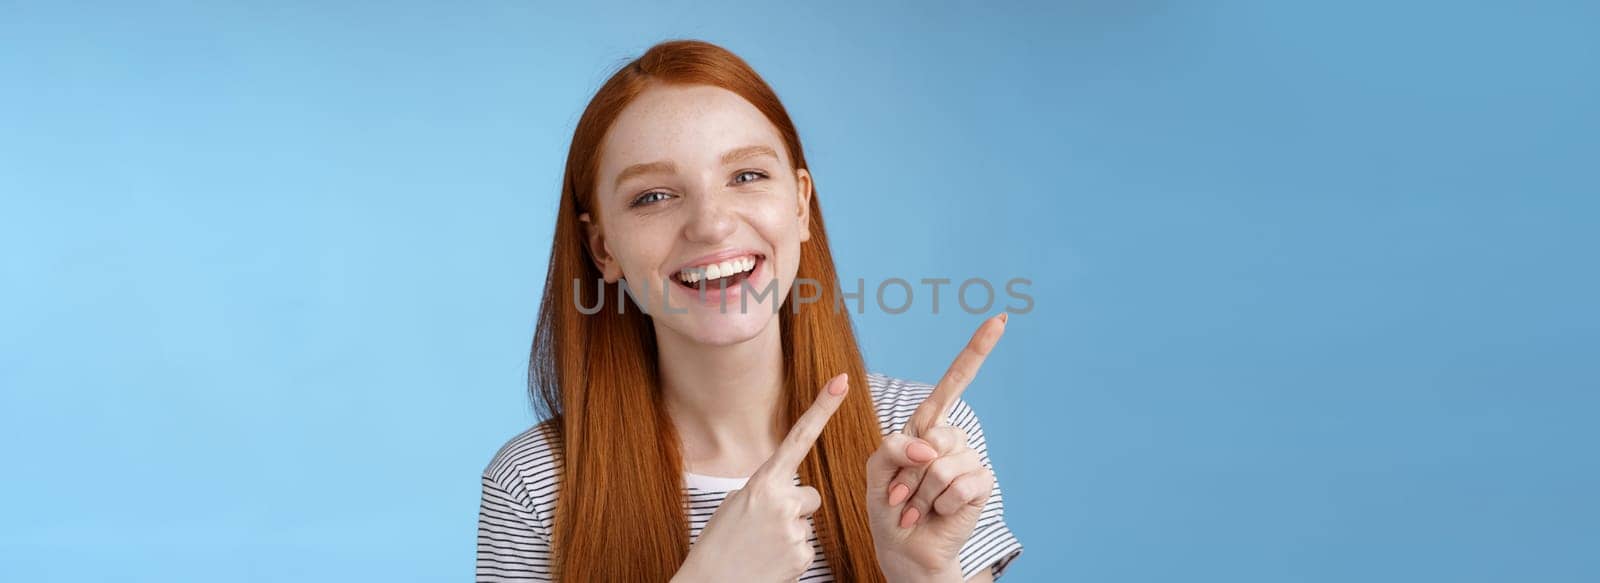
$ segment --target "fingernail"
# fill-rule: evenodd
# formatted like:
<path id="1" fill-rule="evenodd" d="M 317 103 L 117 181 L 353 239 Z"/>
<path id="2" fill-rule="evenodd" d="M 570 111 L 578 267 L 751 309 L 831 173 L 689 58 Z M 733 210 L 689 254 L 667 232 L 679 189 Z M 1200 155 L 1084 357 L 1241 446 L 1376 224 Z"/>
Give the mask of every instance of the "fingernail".
<path id="1" fill-rule="evenodd" d="M 907 455 L 912 461 L 921 463 L 933 460 L 938 456 L 937 451 L 923 441 L 914 441 L 907 447 Z"/>
<path id="2" fill-rule="evenodd" d="M 920 512 L 914 507 L 905 510 L 900 520 L 899 524 L 900 528 L 908 528 L 915 524 L 920 517 Z"/>
<path id="3" fill-rule="evenodd" d="M 1002 312 L 999 316 L 999 318 L 1002 323 L 1006 323 L 1008 319 L 1008 312 Z"/>
<path id="4" fill-rule="evenodd" d="M 888 505 L 893 506 L 898 505 L 910 496 L 909 488 L 905 484 L 896 483 L 890 491 L 888 501 Z"/>
<path id="5" fill-rule="evenodd" d="M 836 396 L 844 394 L 848 386 L 849 377 L 847 372 L 841 375 L 841 379 L 839 382 L 830 384 L 829 392 Z"/>

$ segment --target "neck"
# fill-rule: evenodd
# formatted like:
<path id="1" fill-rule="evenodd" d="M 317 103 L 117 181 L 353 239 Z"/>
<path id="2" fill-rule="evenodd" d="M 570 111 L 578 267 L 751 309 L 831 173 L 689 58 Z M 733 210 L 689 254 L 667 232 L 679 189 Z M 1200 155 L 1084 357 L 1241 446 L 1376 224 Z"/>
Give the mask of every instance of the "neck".
<path id="1" fill-rule="evenodd" d="M 658 325 L 656 331 L 664 403 L 680 437 L 684 462 L 688 471 L 715 476 L 749 476 L 774 451 L 781 440 L 780 422 L 784 380 L 780 327 L 777 317 L 754 338 L 733 345 L 715 346 L 699 344 Z"/>

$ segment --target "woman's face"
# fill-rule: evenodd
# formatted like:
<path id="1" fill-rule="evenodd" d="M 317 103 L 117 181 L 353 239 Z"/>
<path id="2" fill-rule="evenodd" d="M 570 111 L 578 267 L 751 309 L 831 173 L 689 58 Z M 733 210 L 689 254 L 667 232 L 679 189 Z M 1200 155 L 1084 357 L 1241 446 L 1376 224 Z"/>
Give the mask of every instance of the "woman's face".
<path id="1" fill-rule="evenodd" d="M 591 255 L 608 282 L 625 278 L 630 294 L 648 308 L 657 325 L 702 344 L 725 345 L 748 340 L 775 322 L 776 310 L 790 291 L 797 270 L 801 243 L 809 239 L 810 176 L 806 170 L 794 170 L 777 129 L 751 104 L 731 91 L 704 85 L 654 85 L 624 109 L 603 140 L 596 192 L 597 216 L 585 215 Z M 616 309 L 616 298 L 607 298 L 606 309 Z"/>

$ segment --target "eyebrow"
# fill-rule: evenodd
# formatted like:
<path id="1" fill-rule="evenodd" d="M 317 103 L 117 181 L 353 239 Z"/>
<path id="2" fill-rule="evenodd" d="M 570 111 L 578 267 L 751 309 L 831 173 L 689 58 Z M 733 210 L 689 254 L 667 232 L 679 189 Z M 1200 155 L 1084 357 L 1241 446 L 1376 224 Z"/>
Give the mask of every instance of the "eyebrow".
<path id="1" fill-rule="evenodd" d="M 631 165 L 623 169 L 616 177 L 613 188 L 619 187 L 624 181 L 638 176 L 656 173 L 670 173 L 676 171 L 676 167 L 671 161 L 658 161 Z M 778 156 L 773 148 L 763 145 L 752 145 L 732 149 L 722 155 L 721 163 L 725 165 L 738 161 L 763 156 L 767 156 L 777 160 Z"/>
<path id="2" fill-rule="evenodd" d="M 764 145 L 753 145 L 733 149 L 725 153 L 722 157 L 721 162 L 726 165 L 740 160 L 762 156 L 768 156 L 777 159 L 777 153 L 771 148 Z"/>

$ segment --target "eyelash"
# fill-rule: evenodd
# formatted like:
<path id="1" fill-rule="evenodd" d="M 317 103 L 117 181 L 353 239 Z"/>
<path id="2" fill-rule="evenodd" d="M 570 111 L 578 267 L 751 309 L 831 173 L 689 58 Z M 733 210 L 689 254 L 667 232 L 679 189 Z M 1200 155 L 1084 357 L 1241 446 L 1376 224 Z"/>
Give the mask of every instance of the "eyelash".
<path id="1" fill-rule="evenodd" d="M 742 176 L 746 174 L 754 174 L 758 176 L 758 178 L 765 178 L 768 176 L 765 172 L 754 170 L 746 170 L 739 173 L 735 175 L 735 178 Z"/>
<path id="2" fill-rule="evenodd" d="M 663 197 L 668 196 L 668 193 L 660 191 L 651 191 L 643 194 L 630 202 L 629 207 L 631 208 L 651 204 L 657 201 L 647 201 L 645 200 L 653 195 L 659 195 Z"/>
<path id="3" fill-rule="evenodd" d="M 670 196 L 670 193 L 657 190 L 653 190 L 644 193 L 632 200 L 629 204 L 629 208 L 633 208 L 648 205 L 665 199 L 660 199 L 646 200 L 657 195 L 664 196 Z M 753 181 L 769 177 L 765 172 L 754 170 L 747 170 L 737 173 L 735 176 L 737 184 L 746 184 Z M 737 178 L 748 174 L 756 175 L 756 178 L 743 182 L 737 182 Z"/>

